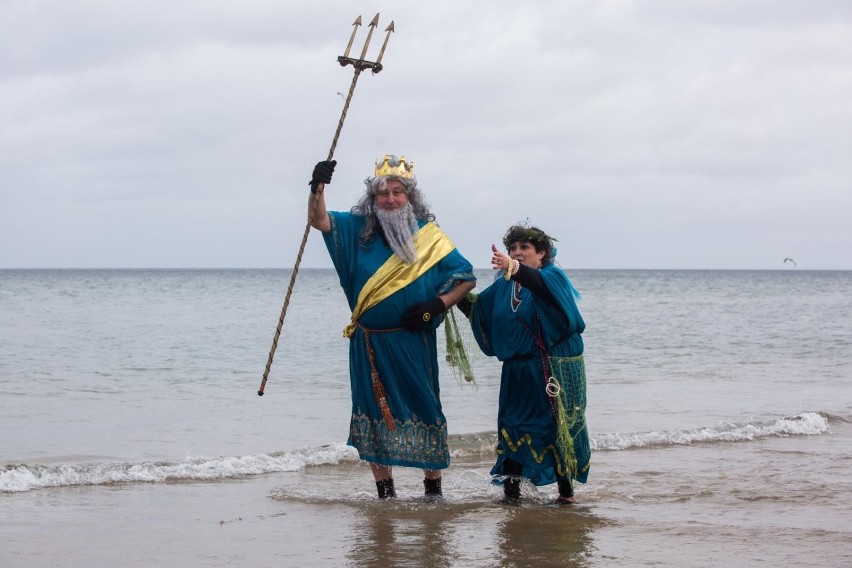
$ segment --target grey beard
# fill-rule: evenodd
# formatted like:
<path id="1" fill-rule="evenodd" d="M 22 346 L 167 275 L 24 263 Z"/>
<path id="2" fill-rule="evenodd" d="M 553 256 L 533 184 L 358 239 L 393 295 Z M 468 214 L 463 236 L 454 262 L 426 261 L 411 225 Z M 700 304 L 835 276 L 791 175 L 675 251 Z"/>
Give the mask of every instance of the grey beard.
<path id="1" fill-rule="evenodd" d="M 394 253 L 407 264 L 413 264 L 418 258 L 414 241 L 414 235 L 419 228 L 411 204 L 408 203 L 398 209 L 392 210 L 375 209 L 376 215 L 388 244 Z"/>

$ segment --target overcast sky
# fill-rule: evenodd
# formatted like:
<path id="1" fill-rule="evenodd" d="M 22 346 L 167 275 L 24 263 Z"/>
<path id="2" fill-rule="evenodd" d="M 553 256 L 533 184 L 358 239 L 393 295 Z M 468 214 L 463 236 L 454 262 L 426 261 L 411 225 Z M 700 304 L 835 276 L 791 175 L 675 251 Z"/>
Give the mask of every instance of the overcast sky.
<path id="1" fill-rule="evenodd" d="M 527 219 L 559 239 L 558 261 L 566 268 L 674 268 L 791 269 L 790 256 L 801 269 L 852 269 L 852 2 L 841 0 L 571 1 L 519 2 L 515 0 L 345 1 L 201 0 L 161 1 L 0 0 L 0 268 L 59 267 L 293 267 L 304 230 L 308 178 L 315 162 L 327 156 L 354 70 L 337 65 L 358 14 L 365 20 L 352 51 L 359 54 L 372 16 L 382 13 L 366 59 L 375 59 L 389 21 L 396 23 L 379 74 L 360 76 L 335 155 L 339 165 L 326 195 L 330 209 L 347 210 L 361 194 L 375 159 L 392 152 L 414 160 L 419 183 L 445 231 L 476 267 L 489 267 L 490 249 L 510 224 Z M 331 266 L 318 233 L 310 235 L 302 268 Z"/>

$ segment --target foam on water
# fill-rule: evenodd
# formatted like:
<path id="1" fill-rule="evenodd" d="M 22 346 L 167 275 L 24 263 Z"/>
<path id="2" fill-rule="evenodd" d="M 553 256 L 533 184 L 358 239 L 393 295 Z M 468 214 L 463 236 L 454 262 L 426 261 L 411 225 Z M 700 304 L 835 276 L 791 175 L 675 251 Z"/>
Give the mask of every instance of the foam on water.
<path id="1" fill-rule="evenodd" d="M 196 457 L 174 462 L 117 463 L 113 462 L 54 465 L 8 465 L 0 474 L 0 492 L 17 492 L 50 487 L 81 485 L 103 485 L 116 483 L 145 482 L 159 483 L 187 480 L 214 481 L 268 473 L 296 471 L 308 466 L 335 464 L 358 459 L 354 449 L 343 444 L 338 444 L 305 450 L 245 456 L 228 456 L 213 458 Z"/>
<path id="2" fill-rule="evenodd" d="M 827 433 L 829 429 L 828 419 L 820 413 L 809 412 L 794 416 L 780 418 L 770 422 L 738 424 L 727 422 L 714 426 L 695 429 L 625 434 L 616 433 L 599 435 L 591 439 L 592 450 L 620 450 L 640 448 L 720 442 L 745 442 L 770 437 L 779 437 L 795 435 L 818 435 Z"/>
<path id="3" fill-rule="evenodd" d="M 17 464 L 7 465 L 0 475 L 0 492 L 18 492 L 51 487 L 143 482 L 156 483 L 183 481 L 216 481 L 270 473 L 299 471 L 305 467 L 358 462 L 358 456 L 354 449 L 344 444 L 333 444 L 312 448 L 247 456 L 193 457 L 178 461 L 156 461 L 136 463 L 103 462 L 95 463 L 71 463 L 55 465 L 37 465 Z M 829 433 L 829 420 L 820 413 L 809 412 L 764 423 L 732 424 L 728 423 L 692 430 L 622 434 L 603 434 L 591 437 L 592 448 L 597 451 L 623 450 L 698 443 L 729 442 L 746 442 L 768 437 L 819 435 Z M 450 436 L 453 458 L 478 457 L 490 457 L 497 439 L 495 432 Z"/>

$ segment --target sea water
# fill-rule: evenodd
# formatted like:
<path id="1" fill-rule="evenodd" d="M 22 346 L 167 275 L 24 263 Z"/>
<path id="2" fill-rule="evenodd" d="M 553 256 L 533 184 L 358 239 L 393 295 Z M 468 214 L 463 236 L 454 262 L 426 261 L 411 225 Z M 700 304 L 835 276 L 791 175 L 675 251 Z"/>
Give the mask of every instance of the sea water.
<path id="1" fill-rule="evenodd" d="M 218 483 L 270 473 L 308 471 L 313 467 L 339 468 L 346 482 L 334 491 L 334 499 L 366 499 L 367 473 L 359 473 L 366 486 L 353 491 L 347 472 L 360 467 L 354 450 L 345 445 L 349 416 L 348 342 L 341 333 L 350 315 L 333 270 L 299 271 L 263 397 L 256 396 L 291 275 L 289 270 L 0 270 L 0 501 L 53 488 L 114 486 L 142 482 L 162 485 L 195 480 Z M 641 503 L 709 501 L 715 514 L 738 515 L 741 510 L 759 511 L 771 500 L 770 515 L 796 507 L 794 528 L 814 545 L 831 548 L 834 559 L 852 557 L 848 532 L 830 533 L 850 511 L 849 422 L 852 418 L 852 271 L 567 270 L 582 298 L 579 305 L 586 321 L 587 417 L 594 451 L 589 485 L 578 488 L 578 495 L 606 517 L 650 524 L 659 535 L 658 520 L 643 519 Z M 448 501 L 489 502 L 496 496 L 486 474 L 493 456 L 500 363 L 481 356 L 474 359 L 476 386 L 459 380 L 442 359 L 442 401 L 448 421 L 456 481 L 445 493 Z M 322 499 L 310 484 L 303 489 L 280 488 L 270 492 L 271 499 Z M 492 280 L 492 270 L 477 270 L 480 290 Z M 621 550 L 620 559 L 648 560 L 641 552 Z M 752 539 L 770 529 L 759 523 Z M 752 522 L 742 520 L 739 531 L 748 531 Z"/>

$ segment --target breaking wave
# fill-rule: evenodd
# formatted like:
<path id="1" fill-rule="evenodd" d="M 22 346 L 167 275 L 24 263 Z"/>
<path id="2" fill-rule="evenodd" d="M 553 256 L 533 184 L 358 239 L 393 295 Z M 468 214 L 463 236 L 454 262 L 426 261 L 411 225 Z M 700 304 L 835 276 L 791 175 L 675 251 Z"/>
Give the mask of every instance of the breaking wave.
<path id="1" fill-rule="evenodd" d="M 13 493 L 53 487 L 99 485 L 126 483 L 161 483 L 185 481 L 216 481 L 272 473 L 298 471 L 311 466 L 332 465 L 358 462 L 357 451 L 344 444 L 332 444 L 313 448 L 246 456 L 192 457 L 177 461 L 149 461 L 138 463 L 107 462 L 48 465 L 8 464 L 0 472 L 0 493 Z M 807 412 L 795 416 L 780 418 L 769 422 L 727 423 L 696 429 L 638 433 L 613 433 L 594 435 L 590 441 L 594 451 L 612 451 L 719 442 L 747 442 L 770 437 L 822 435 L 829 432 L 829 416 L 821 413 Z M 449 441 L 454 459 L 491 458 L 496 442 L 496 432 L 451 435 Z"/>

